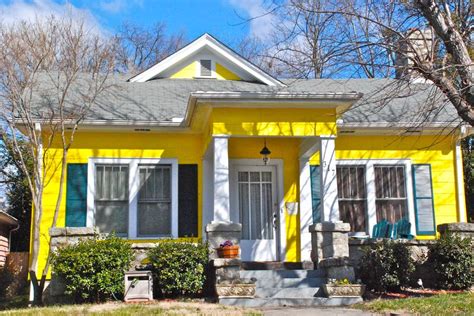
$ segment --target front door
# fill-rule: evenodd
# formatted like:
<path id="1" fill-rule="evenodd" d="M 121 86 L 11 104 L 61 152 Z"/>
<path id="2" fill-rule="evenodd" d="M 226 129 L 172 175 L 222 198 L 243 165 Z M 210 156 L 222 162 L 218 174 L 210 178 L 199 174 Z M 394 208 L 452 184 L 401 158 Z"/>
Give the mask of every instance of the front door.
<path id="1" fill-rule="evenodd" d="M 238 220 L 242 225 L 241 256 L 243 261 L 274 261 L 278 260 L 277 251 L 277 239 L 278 208 L 276 192 L 276 170 L 275 166 L 236 166 L 233 177 L 233 188 L 232 193 L 236 195 L 232 200 L 234 201 L 233 210 L 238 216 Z"/>

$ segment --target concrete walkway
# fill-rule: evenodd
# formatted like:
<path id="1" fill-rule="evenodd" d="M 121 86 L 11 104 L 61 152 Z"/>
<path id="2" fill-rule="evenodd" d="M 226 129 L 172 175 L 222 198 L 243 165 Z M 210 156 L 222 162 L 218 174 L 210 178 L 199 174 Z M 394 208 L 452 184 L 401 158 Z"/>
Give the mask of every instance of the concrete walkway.
<path id="1" fill-rule="evenodd" d="M 321 316 L 363 316 L 380 315 L 373 313 L 367 312 L 355 309 L 343 308 L 289 308 L 282 307 L 280 308 L 275 308 L 261 309 L 264 315 L 269 316 L 286 316 L 290 315 L 297 316 L 312 316 L 316 315 Z"/>

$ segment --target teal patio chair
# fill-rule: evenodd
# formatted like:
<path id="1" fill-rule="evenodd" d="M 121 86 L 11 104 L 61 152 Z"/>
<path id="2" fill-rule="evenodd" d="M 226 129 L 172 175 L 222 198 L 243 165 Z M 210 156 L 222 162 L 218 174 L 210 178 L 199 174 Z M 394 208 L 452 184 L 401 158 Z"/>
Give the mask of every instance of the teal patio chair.
<path id="1" fill-rule="evenodd" d="M 373 229 L 372 238 L 391 238 L 392 234 L 392 224 L 390 224 L 387 220 L 383 219 L 383 220 L 374 225 Z"/>
<path id="2" fill-rule="evenodd" d="M 414 236 L 410 234 L 411 224 L 406 218 L 402 218 L 402 219 L 393 224 L 392 237 L 394 239 L 408 239 L 410 240 L 414 238 Z"/>

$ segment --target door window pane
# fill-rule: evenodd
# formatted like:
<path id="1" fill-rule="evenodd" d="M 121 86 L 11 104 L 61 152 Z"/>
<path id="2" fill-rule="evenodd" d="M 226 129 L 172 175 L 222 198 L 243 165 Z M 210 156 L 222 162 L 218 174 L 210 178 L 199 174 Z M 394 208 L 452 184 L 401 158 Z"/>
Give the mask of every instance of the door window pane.
<path id="1" fill-rule="evenodd" d="M 393 223 L 407 216 L 407 205 L 406 186 L 405 169 L 404 165 L 393 165 L 389 166 L 385 165 L 381 165 L 377 166 L 374 166 L 376 195 L 376 208 L 377 222 L 385 219 L 390 222 Z"/>
<path id="2" fill-rule="evenodd" d="M 128 165 L 96 165 L 96 172 L 95 217 L 96 226 L 99 228 L 101 233 L 107 233 L 114 232 L 119 236 L 127 236 L 128 232 L 128 183 L 129 172 Z"/>
<path id="3" fill-rule="evenodd" d="M 242 171 L 238 173 L 238 185 L 239 209 L 242 226 L 242 239 L 247 240 L 274 239 L 273 226 L 273 211 L 272 172 L 252 172 Z"/>
<path id="4" fill-rule="evenodd" d="M 142 237 L 153 236 L 167 236 L 171 235 L 171 172 L 171 166 L 167 165 L 139 165 L 139 181 L 138 204 L 138 236 Z"/>
<path id="5" fill-rule="evenodd" d="M 352 232 L 367 232 L 366 217 L 366 210 L 367 196 L 365 176 L 365 166 L 337 166 L 337 175 L 338 195 L 340 216 L 342 221 L 350 224 Z"/>

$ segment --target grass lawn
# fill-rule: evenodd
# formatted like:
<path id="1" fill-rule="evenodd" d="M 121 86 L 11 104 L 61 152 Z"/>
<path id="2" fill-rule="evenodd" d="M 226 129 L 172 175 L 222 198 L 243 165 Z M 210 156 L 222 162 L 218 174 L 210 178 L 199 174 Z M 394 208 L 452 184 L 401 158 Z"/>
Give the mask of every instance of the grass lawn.
<path id="1" fill-rule="evenodd" d="M 463 315 L 474 315 L 474 293 L 468 293 L 456 294 L 442 294 L 425 297 L 419 297 L 399 299 L 377 299 L 352 306 L 356 308 L 373 312 L 385 312 L 389 311 L 396 312 L 402 312 L 415 313 L 421 315 L 450 315 L 454 314 Z"/>
<path id="2" fill-rule="evenodd" d="M 259 311 L 219 305 L 215 304 L 200 302 L 157 301 L 152 303 L 136 303 L 132 304 L 118 303 L 111 303 L 88 305 L 71 305 L 36 308 L 25 308 L 0 311 L 0 315 L 48 315 L 61 316 L 90 315 L 185 315 L 262 315 Z"/>

